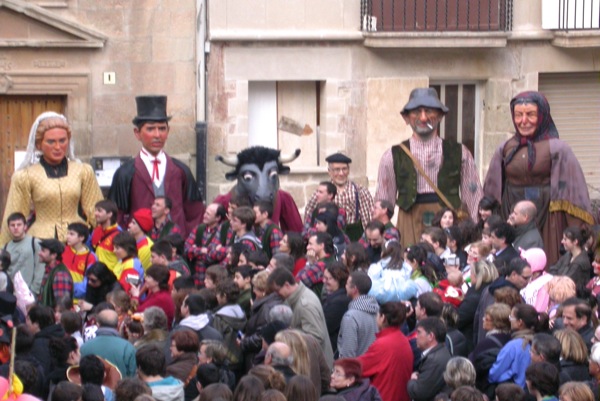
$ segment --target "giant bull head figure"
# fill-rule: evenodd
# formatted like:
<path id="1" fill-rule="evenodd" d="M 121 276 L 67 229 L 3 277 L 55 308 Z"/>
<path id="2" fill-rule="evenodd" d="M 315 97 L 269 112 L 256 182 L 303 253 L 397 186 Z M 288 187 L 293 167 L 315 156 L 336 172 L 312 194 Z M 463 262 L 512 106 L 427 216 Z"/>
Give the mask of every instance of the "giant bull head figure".
<path id="1" fill-rule="evenodd" d="M 289 155 L 282 155 L 280 150 L 273 149 L 260 146 L 254 146 L 245 149 L 236 155 L 227 157 L 220 156 L 216 156 L 216 160 L 234 168 L 233 171 L 226 173 L 226 179 L 232 181 L 237 179 L 236 192 L 242 196 L 247 196 L 252 203 L 262 200 L 272 202 L 279 188 L 279 175 L 289 174 L 290 168 L 283 163 L 289 163 L 296 159 L 300 154 L 300 149 L 296 149 L 295 152 Z"/>

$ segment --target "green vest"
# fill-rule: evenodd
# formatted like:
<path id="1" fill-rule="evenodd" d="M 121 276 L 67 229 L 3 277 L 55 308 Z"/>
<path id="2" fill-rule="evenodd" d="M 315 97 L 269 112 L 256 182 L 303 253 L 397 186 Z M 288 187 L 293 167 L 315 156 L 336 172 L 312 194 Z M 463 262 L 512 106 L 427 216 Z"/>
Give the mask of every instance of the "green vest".
<path id="1" fill-rule="evenodd" d="M 442 145 L 443 159 L 437 177 L 437 184 L 439 189 L 448 199 L 454 208 L 459 208 L 461 204 L 460 195 L 461 172 L 462 156 L 462 145 L 458 143 L 442 140 Z M 417 195 L 417 172 L 411 159 L 398 145 L 392 147 L 393 160 L 397 191 L 397 199 L 396 204 L 407 213 L 416 201 Z M 404 145 L 410 149 L 409 140 L 405 140 Z M 440 205 L 445 206 L 440 199 Z"/>

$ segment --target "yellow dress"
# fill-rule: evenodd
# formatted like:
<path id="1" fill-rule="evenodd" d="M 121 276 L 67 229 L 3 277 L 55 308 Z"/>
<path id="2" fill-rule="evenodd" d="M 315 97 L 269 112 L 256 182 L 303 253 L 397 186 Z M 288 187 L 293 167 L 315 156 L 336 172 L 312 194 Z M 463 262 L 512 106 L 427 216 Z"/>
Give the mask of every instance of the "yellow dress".
<path id="1" fill-rule="evenodd" d="M 58 239 L 64 242 L 66 238 L 67 226 L 74 222 L 83 222 L 95 227 L 94 211 L 96 202 L 104 199 L 91 166 L 77 161 L 68 161 L 68 174 L 60 178 L 48 178 L 44 168 L 40 163 L 34 164 L 13 174 L 9 191 L 0 234 L 0 246 L 11 240 L 6 222 L 9 215 L 15 212 L 21 212 L 27 217 L 34 210 L 36 215 L 35 221 L 28 231 L 29 235 L 39 238 L 54 238 L 56 233 Z M 88 220 L 84 221 L 78 213 L 79 204 Z"/>

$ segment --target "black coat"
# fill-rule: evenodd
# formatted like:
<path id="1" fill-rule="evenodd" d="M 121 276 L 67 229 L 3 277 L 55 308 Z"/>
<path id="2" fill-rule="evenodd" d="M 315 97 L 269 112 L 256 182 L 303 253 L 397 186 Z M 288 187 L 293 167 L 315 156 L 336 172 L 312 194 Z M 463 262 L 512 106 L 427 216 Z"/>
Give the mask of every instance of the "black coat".
<path id="1" fill-rule="evenodd" d="M 41 364 L 45 372 L 51 372 L 53 367 L 52 359 L 50 354 L 49 343 L 51 338 L 63 338 L 65 334 L 64 330 L 60 324 L 54 324 L 40 330 L 34 337 L 34 340 L 30 354 L 34 356 Z"/>
<path id="2" fill-rule="evenodd" d="M 348 309 L 348 306 L 351 300 L 347 295 L 345 287 L 342 287 L 327 296 L 323 303 L 323 310 L 326 324 L 330 340 L 334 354 L 337 352 L 337 340 L 341 325 L 342 318 Z"/>
<path id="3" fill-rule="evenodd" d="M 560 362 L 561 384 L 563 384 L 561 380 L 574 381 L 589 381 L 591 378 L 589 374 L 589 368 L 587 363 L 581 364 L 576 364 L 575 362 L 562 359 Z"/>
<path id="4" fill-rule="evenodd" d="M 503 346 L 511 340 L 511 334 L 508 333 L 499 332 L 485 337 L 483 340 L 478 343 L 474 350 L 469 356 L 470 361 L 473 363 L 476 371 L 476 388 L 490 397 L 494 396 L 493 391 L 495 387 L 489 384 L 488 379 L 489 371 L 496 360 L 498 354 Z"/>
<path id="5" fill-rule="evenodd" d="M 467 348 L 469 352 L 473 350 L 474 346 L 474 331 L 473 326 L 475 313 L 479 303 L 480 296 L 484 287 L 483 287 L 478 290 L 473 286 L 471 286 L 466 293 L 463 300 L 458 308 L 458 316 L 457 327 L 464 335 L 467 341 Z"/>

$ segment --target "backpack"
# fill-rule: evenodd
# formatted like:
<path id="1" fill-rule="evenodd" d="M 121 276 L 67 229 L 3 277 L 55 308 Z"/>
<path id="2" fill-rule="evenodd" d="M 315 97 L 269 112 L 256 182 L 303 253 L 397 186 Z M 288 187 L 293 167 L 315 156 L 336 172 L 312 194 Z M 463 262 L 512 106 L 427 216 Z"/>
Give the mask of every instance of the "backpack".
<path id="1" fill-rule="evenodd" d="M 238 331 L 241 331 L 245 325 L 245 320 L 243 324 L 234 326 L 233 318 L 226 316 L 215 314 L 212 326 L 222 334 L 223 338 L 223 343 L 227 351 L 227 358 L 229 361 L 229 365 L 232 370 L 239 370 L 244 366 L 243 355 L 241 348 L 237 343 Z"/>

